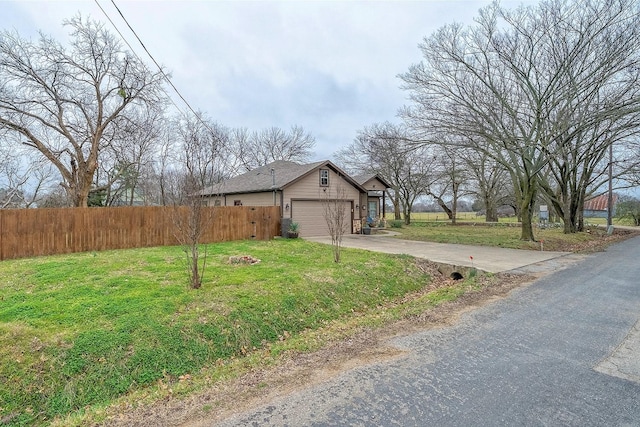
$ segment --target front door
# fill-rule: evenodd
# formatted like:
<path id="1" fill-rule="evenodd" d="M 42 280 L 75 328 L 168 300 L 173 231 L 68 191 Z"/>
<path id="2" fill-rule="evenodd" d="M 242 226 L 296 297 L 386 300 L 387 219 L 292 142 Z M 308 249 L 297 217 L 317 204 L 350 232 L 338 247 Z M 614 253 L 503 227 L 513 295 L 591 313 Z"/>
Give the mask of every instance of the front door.
<path id="1" fill-rule="evenodd" d="M 378 216 L 378 202 L 376 201 L 369 201 L 368 204 L 369 217 L 373 220 L 375 220 Z"/>

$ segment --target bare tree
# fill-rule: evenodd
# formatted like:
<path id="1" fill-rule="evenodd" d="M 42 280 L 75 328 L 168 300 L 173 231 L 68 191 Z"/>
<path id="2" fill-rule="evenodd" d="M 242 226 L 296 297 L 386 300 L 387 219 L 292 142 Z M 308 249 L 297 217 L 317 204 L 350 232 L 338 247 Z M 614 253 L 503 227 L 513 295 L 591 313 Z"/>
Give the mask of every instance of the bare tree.
<path id="1" fill-rule="evenodd" d="M 511 196 L 513 193 L 513 189 L 509 187 L 509 179 L 508 172 L 497 162 L 482 151 L 466 150 L 460 153 L 461 158 L 465 161 L 467 169 L 474 183 L 471 187 L 471 192 L 481 201 L 484 208 L 486 222 L 498 222 L 498 207 L 508 204 L 511 205 Z"/>
<path id="2" fill-rule="evenodd" d="M 634 226 L 640 226 L 640 199 L 630 196 L 624 196 L 618 203 L 616 209 L 616 216 L 620 219 L 628 219 L 632 220 Z"/>
<path id="3" fill-rule="evenodd" d="M 29 156 L 19 142 L 13 141 L 6 134 L 4 138 L 0 136 L 0 181 L 0 209 L 9 208 L 28 208 L 38 204 L 46 190 L 52 185 L 55 176 L 48 163 L 42 156 Z"/>
<path id="4" fill-rule="evenodd" d="M 162 129 L 156 154 L 152 164 L 152 169 L 158 177 L 157 181 L 159 196 L 159 204 L 166 206 L 174 204 L 179 198 L 179 185 L 177 185 L 178 180 L 173 177 L 178 175 L 177 171 L 181 169 L 178 165 L 178 153 L 182 152 L 175 135 L 173 124 L 168 123 Z"/>
<path id="5" fill-rule="evenodd" d="M 161 96 L 160 88 L 162 77 L 160 73 L 153 73 L 133 55 L 123 49 L 115 37 L 107 31 L 103 24 L 76 17 L 65 23 L 72 30 L 70 48 L 66 48 L 51 38 L 42 34 L 36 43 L 22 38 L 16 33 L 5 31 L 0 34 L 0 127 L 22 137 L 23 144 L 42 155 L 57 169 L 62 178 L 62 184 L 75 206 L 86 206 L 103 150 L 110 144 L 117 124 L 129 111 L 140 105 L 158 102 Z"/>
<path id="6" fill-rule="evenodd" d="M 513 11 L 505 10 L 496 3 L 481 10 L 475 25 L 465 28 L 460 25 L 446 25 L 422 43 L 423 62 L 413 66 L 402 77 L 414 103 L 401 112 L 415 132 L 421 132 L 421 141 L 442 140 L 442 135 L 453 135 L 451 143 L 484 152 L 505 168 L 511 177 L 522 220 L 522 240 L 534 240 L 532 224 L 533 211 L 539 191 L 551 192 L 563 190 L 542 182 L 544 168 L 551 168 L 562 183 L 568 182 L 563 169 L 585 174 L 585 182 L 590 182 L 584 161 L 592 162 L 609 143 L 635 132 L 639 107 L 638 62 L 640 17 L 637 0 L 630 0 L 569 2 L 561 0 L 550 0 L 533 7 L 521 7 Z M 571 208 L 562 216 L 570 223 L 571 212 L 580 210 Z M 579 206 L 582 190 L 578 188 L 576 198 Z M 577 155 L 569 154 L 574 148 L 578 149 Z"/>
<path id="7" fill-rule="evenodd" d="M 105 179 L 102 183 L 96 174 L 95 186 L 99 188 L 106 188 L 107 205 L 132 205 L 136 203 L 148 204 L 150 199 L 142 190 L 142 179 L 144 173 L 149 173 L 153 163 L 153 158 L 157 156 L 163 124 L 166 119 L 162 111 L 155 109 L 137 109 L 123 118 L 118 125 L 118 135 L 107 149 L 98 170 L 104 172 Z"/>
<path id="8" fill-rule="evenodd" d="M 425 194 L 438 178 L 435 166 L 435 159 L 432 150 L 433 146 L 414 147 L 406 142 L 412 140 L 403 126 L 386 122 L 379 124 L 374 124 L 359 131 L 357 137 L 350 145 L 339 151 L 336 155 L 340 164 L 345 165 L 346 169 L 358 173 L 371 173 L 378 174 L 392 185 L 392 200 L 394 207 L 395 218 L 400 219 L 402 213 L 406 224 L 410 224 L 412 208 L 417 198 Z"/>
<path id="9" fill-rule="evenodd" d="M 277 127 L 268 128 L 258 132 L 249 133 L 246 129 L 235 130 L 232 134 L 235 140 L 235 155 L 244 170 L 248 171 L 278 160 L 285 160 L 297 162 L 307 162 L 312 153 L 315 142 L 315 138 L 309 133 L 305 132 L 303 128 L 298 126 L 293 126 L 288 132 Z"/>
<path id="10" fill-rule="evenodd" d="M 239 128 L 233 128 L 229 130 L 230 148 L 227 158 L 225 170 L 230 177 L 246 172 L 248 167 L 251 168 L 250 164 L 253 163 L 249 159 L 253 156 L 249 153 L 253 148 L 252 139 L 252 135 L 248 128 L 243 127 Z"/>
<path id="11" fill-rule="evenodd" d="M 153 160 L 142 167 L 138 176 L 137 187 L 139 188 L 144 205 L 163 205 L 163 202 L 161 188 L 161 176 L 159 172 L 156 168 L 156 162 Z"/>
<path id="12" fill-rule="evenodd" d="M 433 161 L 430 165 L 432 179 L 429 180 L 430 184 L 425 191 L 426 194 L 431 196 L 447 215 L 452 224 L 455 224 L 457 220 L 457 212 L 459 199 L 465 195 L 469 194 L 465 187 L 468 180 L 468 172 L 466 168 L 466 163 L 463 159 L 462 154 L 465 150 L 443 144 L 433 146 L 431 152 L 433 157 Z M 445 199 L 450 197 L 449 205 Z"/>
<path id="13" fill-rule="evenodd" d="M 376 151 L 376 145 L 375 138 L 370 130 L 380 125 L 375 124 L 358 131 L 357 137 L 349 144 L 340 149 L 333 154 L 334 162 L 343 170 L 353 176 L 360 175 L 371 175 L 378 174 L 390 183 L 394 182 L 391 177 L 395 176 L 393 166 L 397 165 L 393 160 L 391 155 L 382 157 L 388 163 L 384 165 L 377 162 L 378 158 Z M 394 213 L 394 218 L 399 221 L 402 217 L 402 207 L 397 189 L 397 185 L 393 184 L 393 188 L 389 190 L 389 193 Z M 387 165 L 391 167 L 383 167 Z"/>
<path id="14" fill-rule="evenodd" d="M 176 179 L 173 183 L 179 186 L 171 192 L 176 196 L 173 202 L 173 220 L 176 230 L 176 238 L 183 247 L 186 257 L 188 275 L 190 287 L 196 289 L 201 287 L 207 263 L 207 248 L 201 241 L 203 236 L 213 224 L 215 212 L 215 207 L 209 207 L 199 194 L 206 186 L 212 186 L 221 175 L 219 166 L 227 141 L 228 135 L 225 128 L 209 121 L 203 115 L 187 117 L 177 121 L 174 126 L 176 136 L 181 144 L 181 150 L 179 158 L 180 172 L 173 174 Z"/>
<path id="15" fill-rule="evenodd" d="M 635 188 L 640 186 L 640 138 L 636 137 L 625 140 L 623 144 L 614 145 L 612 150 L 615 158 L 613 163 L 617 168 L 615 176 L 620 183 L 618 186 L 619 189 Z"/>
<path id="16" fill-rule="evenodd" d="M 640 74 L 638 68 L 640 43 L 639 18 L 640 7 L 637 1 L 624 1 L 602 2 L 594 1 L 584 4 L 575 2 L 568 10 L 572 19 L 566 19 L 559 12 L 542 17 L 541 24 L 551 26 L 548 30 L 555 44 L 549 55 L 553 62 L 563 64 L 564 70 L 556 75 L 564 90 L 555 94 L 554 103 L 547 105 L 546 115 L 554 118 L 554 155 L 550 157 L 549 173 L 542 175 L 541 186 L 546 196 L 563 220 L 566 234 L 583 230 L 582 214 L 584 202 L 588 195 L 602 184 L 602 171 L 608 169 L 608 155 L 610 147 L 623 145 L 629 138 L 635 138 L 640 130 Z"/>
<path id="17" fill-rule="evenodd" d="M 328 230 L 331 237 L 334 262 L 339 263 L 341 258 L 342 243 L 344 234 L 348 232 L 351 226 L 348 222 L 348 216 L 347 214 L 349 209 L 347 204 L 344 200 L 347 198 L 345 189 L 338 185 L 335 189 L 335 195 L 331 194 L 331 188 L 326 192 L 323 193 L 322 205 L 323 209 L 323 216 L 327 224 Z"/>
<path id="18" fill-rule="evenodd" d="M 38 202 L 38 208 L 58 208 L 67 207 L 71 206 L 71 202 L 68 198 L 68 194 L 67 194 L 62 187 L 58 186 L 50 189 L 49 191 L 44 191 Z"/>
<path id="19" fill-rule="evenodd" d="M 419 197 L 430 193 L 430 190 L 438 180 L 439 176 L 434 165 L 435 161 L 434 156 L 426 153 L 430 150 L 423 148 L 411 152 L 412 157 L 407 157 L 408 166 L 403 173 L 397 176 L 397 192 L 402 208 L 404 220 L 405 224 L 410 224 L 414 204 Z"/>
<path id="20" fill-rule="evenodd" d="M 445 141 L 475 149 L 482 149 L 473 143 L 479 140 L 491 142 L 492 151 L 486 152 L 511 170 L 518 181 L 519 198 L 526 216 L 523 220 L 522 239 L 533 240 L 531 217 L 537 189 L 537 174 L 547 163 L 540 141 L 541 137 L 540 120 L 528 109 L 525 83 L 518 87 L 519 80 L 511 79 L 509 64 L 501 63 L 499 53 L 494 52 L 493 40 L 498 30 L 492 25 L 497 18 L 498 11 L 495 5 L 483 11 L 476 26 L 465 31 L 460 25 L 450 25 L 443 28 L 421 44 L 424 57 L 423 62 L 413 66 L 402 77 L 414 103 L 413 107 L 404 109 L 402 114 L 416 132 L 423 132 L 422 138 L 428 141 Z M 514 61 L 522 60 L 526 52 L 514 56 Z M 449 140 L 442 135 L 454 135 Z M 472 134 L 475 138 L 463 138 Z"/>

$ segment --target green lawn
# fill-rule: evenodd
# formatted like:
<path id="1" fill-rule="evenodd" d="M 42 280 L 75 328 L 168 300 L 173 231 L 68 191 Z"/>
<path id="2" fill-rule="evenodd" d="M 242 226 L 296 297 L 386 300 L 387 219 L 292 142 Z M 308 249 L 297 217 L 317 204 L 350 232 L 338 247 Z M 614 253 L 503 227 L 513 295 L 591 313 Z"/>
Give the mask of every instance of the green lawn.
<path id="1" fill-rule="evenodd" d="M 415 212 L 411 214 L 412 222 L 443 222 L 448 223 L 450 221 L 445 213 L 441 211 L 439 212 Z M 485 215 L 478 215 L 474 212 L 457 212 L 457 221 L 464 223 L 485 223 Z M 606 218 L 585 218 L 585 224 L 600 225 L 604 225 L 608 222 Z M 613 218 L 613 225 L 633 225 L 631 218 Z M 512 223 L 517 223 L 518 219 L 514 216 L 504 217 L 499 218 L 498 223 L 503 223 L 507 224 Z M 385 217 L 388 221 L 394 219 L 394 214 L 387 212 Z"/>
<path id="2" fill-rule="evenodd" d="M 438 212 L 412 212 L 411 217 L 412 221 L 419 222 L 450 222 L 446 214 L 442 211 Z M 464 222 L 485 222 L 485 215 L 478 215 L 474 212 L 457 212 L 457 221 Z M 507 217 L 499 218 L 499 222 L 504 223 L 512 223 L 517 222 L 517 218 L 513 216 L 511 217 Z M 394 216 L 393 212 L 387 212 L 385 216 L 386 220 L 393 220 Z"/>
<path id="3" fill-rule="evenodd" d="M 0 262 L 0 425 L 92 425 L 99 422 L 109 405 L 162 398 L 169 393 L 187 393 L 250 369 L 276 362 L 283 352 L 319 349 L 332 332 L 338 338 L 357 326 L 368 326 L 419 313 L 440 302 L 453 299 L 475 286 L 473 279 L 423 294 L 411 294 L 422 289 L 431 281 L 413 258 L 345 249 L 340 265 L 333 262 L 331 247 L 299 240 L 279 239 L 267 242 L 247 241 L 209 245 L 209 267 L 201 290 L 188 289 L 182 250 L 176 247 L 97 252 Z M 538 249 L 540 243 L 519 241 L 519 228 L 505 225 L 484 226 L 459 225 L 431 222 L 400 228 L 403 238 L 444 242 Z M 536 237 L 544 240 L 545 250 L 573 250 L 577 247 L 589 247 L 603 238 L 600 231 L 565 236 L 560 229 L 536 230 Z M 247 254 L 261 260 L 257 265 L 231 264 L 229 257 Z M 402 299 L 408 294 L 419 295 Z"/>
<path id="4" fill-rule="evenodd" d="M 463 223 L 456 225 L 444 222 L 416 222 L 408 226 L 389 229 L 402 233 L 396 237 L 404 239 L 445 243 L 465 244 L 487 246 L 493 246 L 517 249 L 564 251 L 573 252 L 597 248 L 598 245 L 607 243 L 606 231 L 602 228 L 588 227 L 587 231 L 573 234 L 564 234 L 563 229 L 558 227 L 548 228 L 534 227 L 534 235 L 538 242 L 520 241 L 521 231 L 520 227 L 514 224 L 499 224 L 487 225 L 480 223 Z"/>
<path id="5" fill-rule="evenodd" d="M 274 358 L 283 348 L 282 341 L 293 341 L 305 332 L 323 327 L 336 319 L 348 319 L 354 315 L 374 312 L 377 307 L 428 284 L 429 278 L 416 267 L 412 258 L 344 249 L 342 264 L 332 263 L 331 247 L 298 240 L 280 239 L 268 242 L 235 242 L 210 245 L 209 266 L 202 289 L 192 290 L 187 287 L 181 249 L 176 247 L 97 252 L 0 262 L 0 425 L 45 425 L 57 418 L 62 426 L 67 414 L 80 413 L 87 408 L 105 406 L 121 396 L 161 384 L 173 384 L 186 374 L 196 376 L 206 366 L 222 366 L 254 351 L 266 351 Z M 261 260 L 257 265 L 229 264 L 231 255 L 250 255 Z"/>

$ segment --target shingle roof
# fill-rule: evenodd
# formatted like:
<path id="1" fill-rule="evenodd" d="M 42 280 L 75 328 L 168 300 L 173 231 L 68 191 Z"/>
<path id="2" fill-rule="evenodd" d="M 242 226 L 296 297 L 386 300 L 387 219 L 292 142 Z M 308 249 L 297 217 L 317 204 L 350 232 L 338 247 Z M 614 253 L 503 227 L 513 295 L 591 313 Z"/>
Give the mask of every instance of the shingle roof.
<path id="1" fill-rule="evenodd" d="M 202 195 L 244 193 L 280 190 L 288 184 L 327 162 L 323 161 L 301 165 L 294 162 L 281 160 L 271 163 L 230 179 L 220 184 L 205 188 L 201 193 Z M 274 174 L 270 173 L 273 168 Z"/>
<path id="2" fill-rule="evenodd" d="M 388 188 L 392 187 L 391 186 L 390 184 L 383 179 L 380 175 L 376 174 L 361 174 L 363 175 L 359 175 L 353 176 L 353 178 L 358 184 L 363 185 L 368 181 L 372 179 L 377 179 Z"/>
<path id="3" fill-rule="evenodd" d="M 373 174 L 362 174 L 364 175 L 359 175 L 353 176 L 353 179 L 361 185 L 362 185 L 372 178 L 373 178 L 377 175 Z"/>

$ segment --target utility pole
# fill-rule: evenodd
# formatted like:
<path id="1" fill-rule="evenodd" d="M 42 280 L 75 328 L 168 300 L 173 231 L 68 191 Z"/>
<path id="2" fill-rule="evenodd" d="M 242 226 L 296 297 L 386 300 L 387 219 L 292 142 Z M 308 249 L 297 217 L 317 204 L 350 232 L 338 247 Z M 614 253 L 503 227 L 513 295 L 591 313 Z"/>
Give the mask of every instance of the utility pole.
<path id="1" fill-rule="evenodd" d="M 609 160 L 608 183 L 608 195 L 607 218 L 607 233 L 611 234 L 613 230 L 612 224 L 613 206 L 613 198 L 612 179 L 613 175 L 612 171 L 613 163 L 613 145 L 614 144 L 610 143 L 609 150 Z"/>

